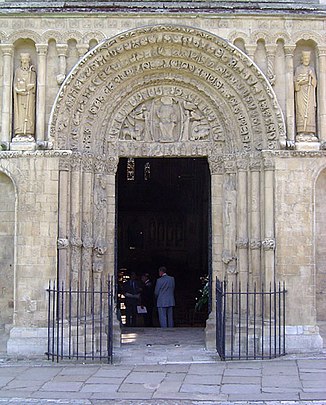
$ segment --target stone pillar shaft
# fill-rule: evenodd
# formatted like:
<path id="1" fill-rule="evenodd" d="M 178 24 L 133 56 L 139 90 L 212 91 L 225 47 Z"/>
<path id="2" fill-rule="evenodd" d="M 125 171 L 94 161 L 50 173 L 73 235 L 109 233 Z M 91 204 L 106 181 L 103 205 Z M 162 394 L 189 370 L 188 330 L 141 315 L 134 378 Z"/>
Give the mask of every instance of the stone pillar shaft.
<path id="1" fill-rule="evenodd" d="M 84 172 L 82 178 L 82 240 L 83 244 L 82 249 L 82 264 L 81 262 L 82 270 L 81 278 L 82 280 L 82 285 L 89 284 L 91 279 L 92 267 L 92 249 L 93 245 L 92 236 L 92 207 L 93 185 L 93 177 L 92 173 Z"/>
<path id="2" fill-rule="evenodd" d="M 248 206 L 247 179 L 247 172 L 241 169 L 238 173 L 237 202 L 237 241 L 238 263 L 238 270 L 239 280 L 244 287 L 248 281 L 248 223 L 248 218 L 247 214 Z"/>
<path id="3" fill-rule="evenodd" d="M 60 86 L 64 80 L 66 76 L 67 62 L 67 57 L 68 45 L 64 44 L 58 44 L 57 46 L 57 50 L 59 61 L 59 73 L 57 77 L 57 82 Z"/>
<path id="4" fill-rule="evenodd" d="M 284 48 L 285 54 L 286 76 L 287 89 L 286 87 L 286 119 L 287 133 L 287 137 L 289 141 L 295 141 L 295 124 L 294 89 L 294 71 L 293 58 L 293 54 L 295 47 L 293 46 L 287 46 Z"/>
<path id="5" fill-rule="evenodd" d="M 72 286 L 76 286 L 80 280 L 81 260 L 81 247 L 82 243 L 81 238 L 81 172 L 73 169 L 71 173 L 70 186 L 70 222 L 71 220 L 70 229 L 71 263 L 71 272 L 70 279 L 72 283 Z"/>
<path id="6" fill-rule="evenodd" d="M 0 48 L 2 53 L 3 65 L 3 86 L 2 109 L 2 114 L 1 119 L 2 127 L 2 131 L 1 142 L 9 143 L 11 139 L 11 126 L 12 120 L 11 121 L 12 110 L 12 92 L 13 70 L 12 65 L 13 47 L 12 45 L 0 44 Z"/>
<path id="7" fill-rule="evenodd" d="M 265 273 L 265 282 L 266 288 L 269 288 L 269 284 L 274 282 L 275 278 L 275 270 L 274 243 L 275 245 L 274 236 L 274 171 L 270 169 L 265 169 L 264 175 L 265 179 L 264 184 L 264 213 L 265 217 L 264 222 L 265 235 L 265 239 L 263 242 L 264 255 Z"/>
<path id="8" fill-rule="evenodd" d="M 319 66 L 317 78 L 318 80 L 318 93 L 317 97 L 318 97 L 317 103 L 319 124 L 319 136 L 320 142 L 326 142 L 326 47 L 320 48 L 319 46 L 318 51 L 318 64 Z"/>
<path id="9" fill-rule="evenodd" d="M 68 233 L 68 225 L 69 221 L 68 216 L 68 205 L 69 175 L 69 171 L 60 171 L 59 178 L 59 231 L 58 238 L 63 241 L 67 239 Z M 66 286 L 69 281 L 68 266 L 68 246 L 62 248 L 58 247 L 59 249 L 58 255 L 59 277 L 60 282 L 64 281 L 66 284 Z"/>
<path id="10" fill-rule="evenodd" d="M 45 111 L 46 101 L 46 57 L 48 48 L 48 44 L 36 44 L 36 49 L 38 57 L 37 66 L 37 92 L 36 115 L 36 141 L 45 141 L 45 117 L 46 109 Z"/>
<path id="11" fill-rule="evenodd" d="M 260 171 L 256 170 L 251 170 L 251 204 L 250 209 L 251 223 L 250 230 L 251 228 L 250 239 L 250 265 L 251 281 L 259 286 L 260 286 L 261 282 L 261 221 L 260 219 L 261 217 L 260 202 L 261 204 L 260 191 Z"/>

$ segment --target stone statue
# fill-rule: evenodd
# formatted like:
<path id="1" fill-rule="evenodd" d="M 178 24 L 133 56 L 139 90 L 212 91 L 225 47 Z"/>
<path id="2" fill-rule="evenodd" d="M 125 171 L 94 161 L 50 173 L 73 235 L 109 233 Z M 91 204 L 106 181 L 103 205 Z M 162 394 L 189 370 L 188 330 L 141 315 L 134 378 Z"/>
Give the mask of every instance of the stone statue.
<path id="1" fill-rule="evenodd" d="M 294 82 L 295 88 L 296 123 L 297 135 L 315 135 L 316 131 L 316 87 L 317 83 L 316 76 L 314 69 L 310 64 L 310 51 L 302 51 L 302 64 L 298 66 L 295 72 Z"/>
<path id="2" fill-rule="evenodd" d="M 35 68 L 31 63 L 30 53 L 20 53 L 21 66 L 16 69 L 14 80 L 14 132 L 15 136 L 23 140 L 34 140 L 35 124 L 36 78 Z"/>

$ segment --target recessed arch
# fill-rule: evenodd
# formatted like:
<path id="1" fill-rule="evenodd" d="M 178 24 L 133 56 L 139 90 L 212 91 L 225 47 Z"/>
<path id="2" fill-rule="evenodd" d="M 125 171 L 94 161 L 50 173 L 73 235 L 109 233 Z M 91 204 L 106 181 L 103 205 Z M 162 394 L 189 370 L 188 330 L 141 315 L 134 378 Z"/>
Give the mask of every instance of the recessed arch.
<path id="1" fill-rule="evenodd" d="M 201 30 L 180 26 L 153 26 L 133 30 L 105 40 L 85 55 L 66 79 L 56 100 L 50 119 L 49 134 L 56 147 L 98 155 L 109 154 L 117 144 L 124 144 L 126 140 L 123 131 L 128 124 L 134 129 L 138 126 L 141 132 L 128 139 L 134 142 L 183 142 L 188 143 L 201 141 L 205 156 L 216 147 L 223 153 L 259 151 L 263 149 L 277 149 L 284 144 L 285 138 L 284 120 L 274 92 L 262 72 L 243 52 L 223 39 Z M 181 124 L 174 127 L 170 139 L 162 139 L 158 129 L 160 122 L 156 123 L 157 134 L 153 134 L 153 116 L 157 117 L 159 107 L 165 103 L 170 97 L 170 109 L 177 113 Z M 145 120 L 144 111 L 152 118 L 151 125 Z M 201 128 L 201 135 L 196 137 L 195 128 Z"/>

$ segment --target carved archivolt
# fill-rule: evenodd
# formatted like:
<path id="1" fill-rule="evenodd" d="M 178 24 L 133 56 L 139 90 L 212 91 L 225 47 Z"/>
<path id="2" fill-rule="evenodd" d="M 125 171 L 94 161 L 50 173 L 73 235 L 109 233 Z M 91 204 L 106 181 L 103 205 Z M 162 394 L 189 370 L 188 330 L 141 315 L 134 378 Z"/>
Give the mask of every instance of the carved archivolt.
<path id="1" fill-rule="evenodd" d="M 128 32 L 105 41 L 88 53 L 66 79 L 59 94 L 52 112 L 50 124 L 50 135 L 57 148 L 106 155 L 130 156 L 134 151 L 134 155 L 190 155 L 209 156 L 213 150 L 222 154 L 243 151 L 249 152 L 265 149 L 278 149 L 285 139 L 284 121 L 274 93 L 266 79 L 248 57 L 227 42 L 211 34 L 190 28 L 171 26 L 155 26 Z"/>
<path id="2" fill-rule="evenodd" d="M 33 40 L 34 43 L 42 43 L 42 37 L 38 34 L 35 32 L 31 30 L 19 30 L 21 31 L 16 31 L 10 35 L 8 37 L 8 43 L 13 44 L 18 40 L 21 39 L 29 39 Z"/>

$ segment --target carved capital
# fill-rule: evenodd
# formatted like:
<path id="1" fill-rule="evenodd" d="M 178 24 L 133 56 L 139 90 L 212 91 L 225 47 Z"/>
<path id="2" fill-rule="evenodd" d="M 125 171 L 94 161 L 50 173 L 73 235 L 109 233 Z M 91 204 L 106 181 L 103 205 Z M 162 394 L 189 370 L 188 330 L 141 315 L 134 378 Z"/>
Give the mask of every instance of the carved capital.
<path id="1" fill-rule="evenodd" d="M 224 169 L 222 157 L 220 156 L 212 155 L 208 157 L 208 161 L 210 169 L 211 174 L 222 174 L 224 173 Z"/>
<path id="2" fill-rule="evenodd" d="M 67 56 L 68 46 L 69 45 L 63 44 L 57 44 L 56 47 L 59 58 L 61 56 L 65 57 Z"/>
<path id="3" fill-rule="evenodd" d="M 14 51 L 14 46 L 10 44 L 0 44 L 0 50 L 4 57 L 5 56 L 12 56 Z"/>
<path id="4" fill-rule="evenodd" d="M 69 240 L 66 238 L 58 238 L 57 241 L 57 247 L 59 250 L 63 249 L 67 249 L 69 245 Z"/>
<path id="5" fill-rule="evenodd" d="M 236 164 L 238 171 L 247 171 L 248 169 L 248 160 L 244 159 L 241 159 L 236 161 Z"/>
<path id="6" fill-rule="evenodd" d="M 265 238 L 262 242 L 262 247 L 264 251 L 273 250 L 275 250 L 276 244 L 276 242 L 274 238 Z"/>
<path id="7" fill-rule="evenodd" d="M 296 46 L 294 45 L 286 45 L 285 47 L 284 45 L 284 50 L 286 58 L 287 57 L 293 57 Z"/>
<path id="8" fill-rule="evenodd" d="M 39 56 L 46 56 L 47 54 L 48 49 L 48 45 L 46 44 L 35 44 L 36 51 Z"/>
<path id="9" fill-rule="evenodd" d="M 235 173 L 236 171 L 236 163 L 233 159 L 232 161 L 230 160 L 225 160 L 224 163 L 224 168 L 226 173 Z"/>
<path id="10" fill-rule="evenodd" d="M 261 170 L 262 163 L 260 159 L 254 159 L 249 162 L 249 166 L 250 170 L 254 172 L 256 171 L 256 172 Z"/>
<path id="11" fill-rule="evenodd" d="M 84 56 L 88 51 L 89 49 L 89 45 L 87 44 L 78 44 L 77 43 L 76 48 L 80 57 Z"/>
<path id="12" fill-rule="evenodd" d="M 322 46 L 318 45 L 317 49 L 317 53 L 318 57 L 325 57 L 326 55 L 326 46 Z"/>

